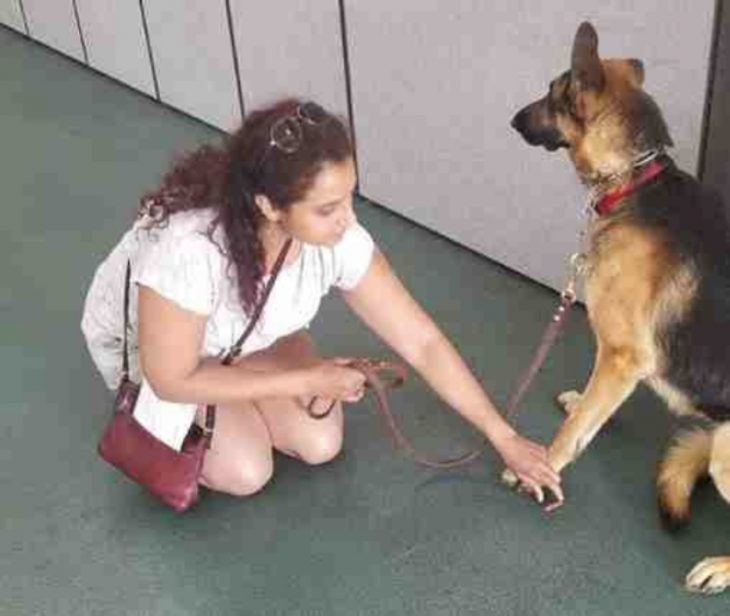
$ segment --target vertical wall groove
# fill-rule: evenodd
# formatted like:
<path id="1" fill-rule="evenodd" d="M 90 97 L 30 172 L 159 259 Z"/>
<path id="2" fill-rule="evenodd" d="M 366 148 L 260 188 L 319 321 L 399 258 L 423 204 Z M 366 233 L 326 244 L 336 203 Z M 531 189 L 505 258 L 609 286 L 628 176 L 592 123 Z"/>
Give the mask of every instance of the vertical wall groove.
<path id="1" fill-rule="evenodd" d="M 144 8 L 143 0 L 139 0 L 139 5 L 143 29 L 152 75 L 156 100 L 161 100 L 158 80 L 156 70 L 147 21 L 146 14 Z"/>
<path id="2" fill-rule="evenodd" d="M 77 4 L 76 0 L 72 0 L 72 6 L 75 20 L 77 28 L 82 49 L 84 60 L 86 64 L 89 64 L 88 52 L 78 10 Z"/>
<path id="3" fill-rule="evenodd" d="M 236 82 L 237 92 L 241 115 L 242 120 L 245 116 L 245 109 L 242 91 L 242 86 L 240 76 L 240 70 L 237 49 L 234 32 L 232 14 L 230 6 L 230 0 L 226 0 L 225 4 L 229 33 L 231 46 L 233 57 L 234 70 Z"/>
<path id="4" fill-rule="evenodd" d="M 353 146 L 354 160 L 358 178 L 358 182 L 356 189 L 359 193 L 359 172 L 357 150 L 357 143 L 353 110 L 350 63 L 349 60 L 349 48 L 345 4 L 345 0 L 338 0 L 340 16 L 340 26 L 342 46 L 342 56 L 344 67 L 346 94 L 350 129 Z"/>
<path id="5" fill-rule="evenodd" d="M 25 10 L 22 0 L 18 0 L 18 3 L 20 10 L 24 26 L 26 34 L 26 35 L 31 36 L 29 27 Z"/>
<path id="6" fill-rule="evenodd" d="M 704 179 L 706 168 L 706 163 L 710 125 L 712 117 L 712 108 L 717 65 L 721 26 L 723 15 L 723 0 L 715 0 L 715 5 L 712 38 L 710 48 L 710 55 L 708 64 L 707 83 L 705 93 L 705 99 L 700 136 L 699 152 L 697 168 L 697 176 L 700 180 Z"/>

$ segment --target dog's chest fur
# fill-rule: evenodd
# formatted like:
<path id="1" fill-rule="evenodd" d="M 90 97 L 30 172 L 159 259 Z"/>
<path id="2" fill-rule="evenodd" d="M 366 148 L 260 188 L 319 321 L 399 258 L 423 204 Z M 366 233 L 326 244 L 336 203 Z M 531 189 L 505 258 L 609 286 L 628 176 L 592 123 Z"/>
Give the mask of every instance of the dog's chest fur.
<path id="1" fill-rule="evenodd" d="M 591 321 L 602 342 L 631 348 L 646 360 L 645 381 L 657 391 L 675 411 L 685 413 L 698 409 L 715 420 L 730 418 L 730 217 L 720 198 L 670 163 L 668 168 L 657 181 L 639 190 L 622 204 L 616 212 L 599 221 L 594 227 L 586 285 L 587 305 Z"/>

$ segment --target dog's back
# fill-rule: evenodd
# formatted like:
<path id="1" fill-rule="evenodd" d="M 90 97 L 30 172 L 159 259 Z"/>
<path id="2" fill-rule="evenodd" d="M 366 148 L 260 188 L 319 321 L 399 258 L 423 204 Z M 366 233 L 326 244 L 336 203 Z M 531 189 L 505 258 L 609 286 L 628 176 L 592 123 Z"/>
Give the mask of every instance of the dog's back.
<path id="1" fill-rule="evenodd" d="M 692 272 L 696 290 L 686 312 L 658 327 L 656 333 L 664 359 L 664 378 L 690 398 L 695 406 L 716 420 L 730 418 L 730 215 L 720 196 L 666 160 L 666 168 L 659 180 L 645 190 L 624 212 L 634 223 L 658 233 L 666 243 L 668 251 L 676 257 L 682 269 L 687 268 Z"/>

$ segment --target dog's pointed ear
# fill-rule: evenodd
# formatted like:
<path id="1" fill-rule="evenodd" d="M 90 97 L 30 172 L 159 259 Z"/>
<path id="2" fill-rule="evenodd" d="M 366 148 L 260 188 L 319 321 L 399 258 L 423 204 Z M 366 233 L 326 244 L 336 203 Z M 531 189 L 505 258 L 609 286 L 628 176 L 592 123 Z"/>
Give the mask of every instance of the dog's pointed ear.
<path id="1" fill-rule="evenodd" d="M 605 76 L 602 64 L 598 54 L 598 36 L 593 26 L 588 22 L 582 22 L 576 33 L 573 45 L 571 67 L 571 85 L 575 93 L 591 90 L 597 92 L 603 89 L 605 82 Z"/>

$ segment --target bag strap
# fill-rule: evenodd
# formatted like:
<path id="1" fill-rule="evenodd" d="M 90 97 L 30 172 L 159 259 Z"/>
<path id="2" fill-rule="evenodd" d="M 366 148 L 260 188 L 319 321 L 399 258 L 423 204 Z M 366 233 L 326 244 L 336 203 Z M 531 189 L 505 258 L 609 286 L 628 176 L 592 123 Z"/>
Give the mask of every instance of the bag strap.
<path id="1" fill-rule="evenodd" d="M 282 248 L 273 267 L 270 277 L 260 299 L 248 324 L 244 331 L 236 342 L 229 350 L 220 363 L 225 366 L 230 365 L 233 361 L 240 353 L 243 345 L 259 320 L 266 302 L 283 265 L 293 240 L 290 237 L 285 243 Z M 216 405 L 206 405 L 206 413 L 205 422 L 203 430 L 207 442 L 206 447 L 209 447 L 215 425 L 215 417 Z"/>
<path id="2" fill-rule="evenodd" d="M 222 365 L 229 365 L 240 353 L 243 345 L 257 323 L 276 280 L 292 243 L 291 237 L 286 242 L 282 248 L 272 269 L 270 277 L 260 299 L 246 328 L 237 341 L 229 350 L 222 360 Z"/>
<path id="3" fill-rule="evenodd" d="M 131 272 L 131 265 L 129 259 L 127 262 L 125 277 L 124 304 L 123 327 L 123 349 L 122 376 L 121 382 L 129 380 L 129 369 L 128 346 L 129 311 L 129 296 Z"/>
<path id="4" fill-rule="evenodd" d="M 259 320 L 266 302 L 283 265 L 293 240 L 289 237 L 283 246 L 274 265 L 270 276 L 262 295 L 246 328 L 235 344 L 231 347 L 222 360 L 222 365 L 230 365 L 239 354 L 244 343 Z M 128 338 L 129 314 L 129 297 L 131 274 L 131 265 L 128 259 L 125 276 L 123 354 L 122 381 L 129 379 Z M 207 443 L 206 447 L 210 447 L 210 442 L 215 424 L 215 405 L 206 405 L 206 411 L 205 424 L 203 430 Z"/>

